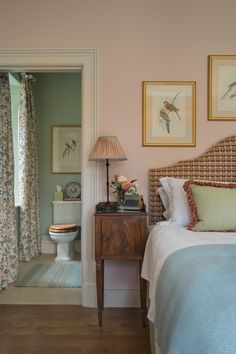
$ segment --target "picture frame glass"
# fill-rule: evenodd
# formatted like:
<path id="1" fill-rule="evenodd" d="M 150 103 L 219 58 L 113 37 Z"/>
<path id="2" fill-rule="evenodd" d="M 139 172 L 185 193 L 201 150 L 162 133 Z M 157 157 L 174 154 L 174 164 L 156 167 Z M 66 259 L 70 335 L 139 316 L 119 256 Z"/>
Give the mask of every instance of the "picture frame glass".
<path id="1" fill-rule="evenodd" d="M 208 59 L 208 120 L 236 120 L 236 56 L 221 56 L 215 55 L 217 56 L 209 56 Z"/>
<path id="2" fill-rule="evenodd" d="M 143 146 L 195 146 L 195 82 L 143 82 Z"/>
<path id="3" fill-rule="evenodd" d="M 81 126 L 53 126 L 52 129 L 52 173 L 81 173 Z"/>

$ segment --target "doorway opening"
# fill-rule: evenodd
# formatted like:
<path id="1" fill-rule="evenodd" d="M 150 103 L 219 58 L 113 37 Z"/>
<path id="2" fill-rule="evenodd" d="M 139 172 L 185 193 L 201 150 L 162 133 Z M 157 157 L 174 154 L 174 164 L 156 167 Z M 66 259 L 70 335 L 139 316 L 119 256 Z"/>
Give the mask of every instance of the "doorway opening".
<path id="1" fill-rule="evenodd" d="M 33 78 L 32 85 L 36 119 L 37 123 L 39 169 L 40 219 L 40 233 L 42 245 L 42 255 L 32 259 L 31 263 L 20 262 L 17 280 L 9 287 L 8 292 L 3 294 L 0 299 L 0 303 L 22 304 L 67 304 L 76 305 L 81 304 L 81 206 L 80 194 L 76 199 L 67 201 L 66 189 L 72 182 L 81 187 L 81 167 L 73 168 L 79 173 L 61 173 L 53 173 L 52 164 L 52 130 L 54 126 L 58 126 L 62 129 L 70 127 L 72 135 L 77 126 L 81 132 L 81 71 L 65 73 L 61 72 L 28 72 Z M 14 160 L 15 203 L 19 206 L 19 153 L 18 148 L 19 126 L 18 121 L 19 117 L 21 73 L 9 73 L 12 109 L 12 117 Z M 78 226 L 76 238 L 67 245 L 57 245 L 49 235 L 49 226 L 56 223 L 61 224 L 67 223 L 74 223 Z M 71 260 L 65 261 L 65 254 L 58 259 L 57 250 L 68 246 Z M 72 152 L 77 155 L 81 153 L 81 138 L 77 143 L 76 150 Z M 62 191 L 62 201 L 58 201 L 56 191 L 59 187 Z M 65 157 L 67 164 L 72 159 L 66 155 Z"/>

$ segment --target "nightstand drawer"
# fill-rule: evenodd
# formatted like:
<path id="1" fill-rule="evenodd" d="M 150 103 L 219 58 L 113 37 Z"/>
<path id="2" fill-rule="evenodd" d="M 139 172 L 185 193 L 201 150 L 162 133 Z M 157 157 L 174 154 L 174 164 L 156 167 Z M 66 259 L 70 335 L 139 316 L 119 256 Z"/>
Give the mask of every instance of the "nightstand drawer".
<path id="1" fill-rule="evenodd" d="M 122 219 L 114 217 L 115 218 L 109 217 L 111 218 L 104 218 L 101 222 L 101 253 L 103 258 L 116 257 L 124 259 L 127 255 L 130 258 L 135 258 L 139 259 L 143 255 L 143 251 L 145 246 L 145 241 L 142 236 L 142 223 L 136 218 L 124 218 Z"/>

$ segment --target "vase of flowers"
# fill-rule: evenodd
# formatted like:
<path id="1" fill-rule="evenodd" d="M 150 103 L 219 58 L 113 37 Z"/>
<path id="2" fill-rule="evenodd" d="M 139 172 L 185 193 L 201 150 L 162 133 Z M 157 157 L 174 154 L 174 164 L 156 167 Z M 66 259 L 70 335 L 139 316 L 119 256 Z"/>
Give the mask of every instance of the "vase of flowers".
<path id="1" fill-rule="evenodd" d="M 123 191 L 119 191 L 121 192 L 117 192 L 117 208 L 120 210 L 124 210 L 125 198 L 125 192 Z"/>
<path id="2" fill-rule="evenodd" d="M 137 194 L 138 190 L 138 185 L 137 180 L 130 180 L 124 176 L 119 174 L 115 174 L 114 179 L 115 177 L 115 181 L 111 182 L 110 187 L 110 188 L 113 193 L 117 193 L 117 205 L 119 210 L 123 210 L 124 209 L 125 199 L 125 194 L 130 195 Z"/>

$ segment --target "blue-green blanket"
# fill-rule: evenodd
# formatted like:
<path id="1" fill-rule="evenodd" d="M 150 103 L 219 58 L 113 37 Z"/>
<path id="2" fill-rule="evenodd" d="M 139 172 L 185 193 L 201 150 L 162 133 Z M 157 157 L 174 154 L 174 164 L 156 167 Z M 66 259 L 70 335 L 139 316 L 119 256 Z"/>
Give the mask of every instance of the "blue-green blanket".
<path id="1" fill-rule="evenodd" d="M 156 300 L 157 312 L 156 326 L 158 335 L 157 341 L 162 354 L 236 354 L 236 245 L 205 245 L 186 248 L 176 252 L 169 256 L 165 262 L 160 273 L 157 286 L 158 291 Z"/>

